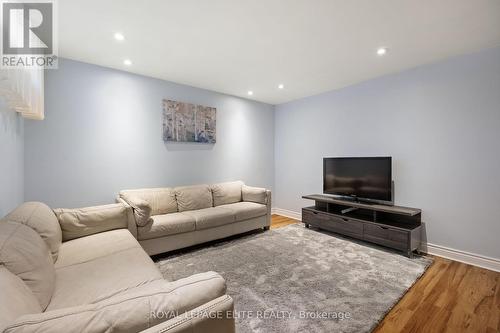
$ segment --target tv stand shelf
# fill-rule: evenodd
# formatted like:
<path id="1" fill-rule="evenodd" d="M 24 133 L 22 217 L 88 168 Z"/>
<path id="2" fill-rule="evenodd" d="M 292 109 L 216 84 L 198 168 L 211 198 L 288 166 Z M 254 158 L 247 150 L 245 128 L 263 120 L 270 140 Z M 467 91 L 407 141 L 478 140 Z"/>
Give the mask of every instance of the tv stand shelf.
<path id="1" fill-rule="evenodd" d="M 419 250 L 421 241 L 421 210 L 414 208 L 364 203 L 341 199 L 325 195 L 315 194 L 301 197 L 315 201 L 315 206 L 302 208 L 302 222 L 308 227 L 312 226 L 354 238 L 374 243 L 394 249 L 405 252 L 408 257 L 412 257 L 413 251 Z"/>
<path id="2" fill-rule="evenodd" d="M 326 195 L 315 194 L 311 195 L 306 195 L 301 198 L 330 203 L 351 206 L 349 207 L 365 208 L 370 209 L 375 211 L 379 211 L 397 214 L 410 216 L 414 216 L 420 214 L 421 210 L 416 208 L 412 208 L 399 206 L 392 206 L 376 204 L 365 203 L 332 197 Z"/>

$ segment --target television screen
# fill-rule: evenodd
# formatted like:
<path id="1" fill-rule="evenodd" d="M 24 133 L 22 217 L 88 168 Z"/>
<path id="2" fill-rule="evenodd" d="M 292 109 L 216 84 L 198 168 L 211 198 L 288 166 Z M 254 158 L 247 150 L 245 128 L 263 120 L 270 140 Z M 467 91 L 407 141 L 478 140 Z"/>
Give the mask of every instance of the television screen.
<path id="1" fill-rule="evenodd" d="M 392 201 L 392 157 L 340 157 L 338 158 L 324 158 L 323 163 L 323 189 L 325 194 L 330 194 L 353 197 L 361 199 L 368 199 L 382 201 Z"/>

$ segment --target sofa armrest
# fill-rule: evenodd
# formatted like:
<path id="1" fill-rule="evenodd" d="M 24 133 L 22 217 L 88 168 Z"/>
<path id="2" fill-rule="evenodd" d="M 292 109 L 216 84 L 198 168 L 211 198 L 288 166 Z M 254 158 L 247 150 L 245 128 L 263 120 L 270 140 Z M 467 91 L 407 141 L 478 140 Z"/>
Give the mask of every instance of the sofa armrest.
<path id="1" fill-rule="evenodd" d="M 122 204 L 127 207 L 128 207 L 127 213 L 128 221 L 127 225 L 128 229 L 135 238 L 137 239 L 138 230 L 137 232 L 137 226 L 134 214 L 133 209 L 126 201 L 119 197 L 117 197 L 115 202 Z"/>
<path id="2" fill-rule="evenodd" d="M 264 188 L 254 187 L 243 185 L 242 188 L 242 200 L 244 201 L 253 202 L 261 204 L 265 204 L 267 207 L 267 212 L 266 216 L 267 218 L 266 229 L 270 228 L 271 222 L 271 214 L 272 202 L 271 191 Z"/>
<path id="3" fill-rule="evenodd" d="M 267 204 L 267 190 L 264 188 L 255 187 L 244 185 L 242 187 L 242 201 L 259 203 L 260 204 Z"/>
<path id="4" fill-rule="evenodd" d="M 141 332 L 142 333 L 202 333 L 206 332 L 229 333 L 235 333 L 234 306 L 233 300 L 229 295 L 225 295 L 204 304 L 194 309 Z"/>
<path id="5" fill-rule="evenodd" d="M 120 203 L 112 204 L 79 208 L 72 209 L 62 208 L 58 208 L 53 210 L 58 219 L 62 232 L 62 240 L 65 241 L 90 235 L 116 229 L 127 228 L 129 222 L 131 211 L 131 207 Z"/>
<path id="6" fill-rule="evenodd" d="M 147 329 L 198 307 L 225 294 L 225 281 L 220 275 L 214 272 L 206 272 L 172 282 L 168 282 L 164 280 L 158 280 L 142 286 L 131 289 L 125 292 L 95 303 L 22 316 L 4 329 L 3 333 L 58 332 L 76 333 L 81 332 L 93 333 L 110 332 L 118 333 L 137 332 Z"/>

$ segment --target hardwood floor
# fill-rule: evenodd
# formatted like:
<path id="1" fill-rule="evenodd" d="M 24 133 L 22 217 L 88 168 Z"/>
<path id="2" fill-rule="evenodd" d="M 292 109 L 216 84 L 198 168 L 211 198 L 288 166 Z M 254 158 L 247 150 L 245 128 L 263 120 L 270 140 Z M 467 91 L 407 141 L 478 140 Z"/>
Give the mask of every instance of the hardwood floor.
<path id="1" fill-rule="evenodd" d="M 290 224 L 299 223 L 299 221 L 279 215 L 273 214 L 272 216 L 270 229 L 274 229 L 286 226 Z"/>
<path id="2" fill-rule="evenodd" d="M 462 332 L 487 333 L 500 332 L 500 273 L 438 257 L 434 257 L 435 261 L 426 272 L 393 308 L 374 331 L 374 333 L 417 332 L 446 332 L 455 333 Z M 272 218 L 271 229 L 283 227 L 300 221 L 273 214 Z"/>

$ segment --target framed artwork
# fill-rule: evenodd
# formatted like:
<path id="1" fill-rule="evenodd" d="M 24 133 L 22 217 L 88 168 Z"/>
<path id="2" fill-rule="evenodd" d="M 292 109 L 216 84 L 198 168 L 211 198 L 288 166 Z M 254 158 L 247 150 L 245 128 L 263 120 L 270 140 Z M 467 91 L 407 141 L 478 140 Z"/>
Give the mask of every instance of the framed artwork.
<path id="1" fill-rule="evenodd" d="M 210 143 L 216 143 L 216 109 L 217 108 L 163 99 L 163 140 L 167 142 L 187 142 Z"/>

